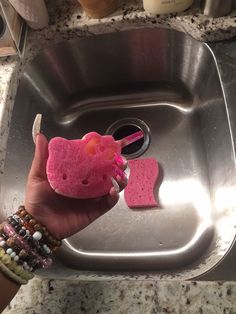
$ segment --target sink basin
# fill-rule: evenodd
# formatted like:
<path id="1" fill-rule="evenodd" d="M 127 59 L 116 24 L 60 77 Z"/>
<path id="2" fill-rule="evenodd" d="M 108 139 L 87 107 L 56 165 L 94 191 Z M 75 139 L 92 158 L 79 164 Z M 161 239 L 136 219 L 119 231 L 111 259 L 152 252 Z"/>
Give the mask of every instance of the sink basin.
<path id="1" fill-rule="evenodd" d="M 132 210 L 127 207 L 122 193 L 118 204 L 108 213 L 81 232 L 65 240 L 62 248 L 55 258 L 65 267 L 76 270 L 123 272 L 153 272 L 159 274 L 165 274 L 166 278 L 181 277 L 187 279 L 198 277 L 212 269 L 227 256 L 233 245 L 236 231 L 235 196 L 235 147 L 232 123 L 230 116 L 231 112 L 214 51 L 208 45 L 198 42 L 182 33 L 165 29 L 144 29 L 103 35 L 62 43 L 45 50 L 36 57 L 23 73 L 16 96 L 8 144 L 2 192 L 3 210 L 5 217 L 10 210 L 23 201 L 26 177 L 31 163 L 34 148 L 31 136 L 32 123 L 37 112 L 43 114 L 42 131 L 47 137 L 62 136 L 69 139 L 80 138 L 87 132 L 96 131 L 102 134 L 113 134 L 117 139 L 142 128 L 146 137 L 123 151 L 127 159 L 153 157 L 159 161 L 160 175 L 155 189 L 155 193 L 159 206 L 153 209 Z"/>

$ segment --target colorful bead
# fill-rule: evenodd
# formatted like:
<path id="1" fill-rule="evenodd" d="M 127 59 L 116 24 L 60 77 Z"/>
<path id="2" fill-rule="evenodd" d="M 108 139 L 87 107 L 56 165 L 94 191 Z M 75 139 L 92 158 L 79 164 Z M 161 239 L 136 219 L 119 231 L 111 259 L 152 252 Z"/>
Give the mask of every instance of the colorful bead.
<path id="1" fill-rule="evenodd" d="M 16 256 L 16 252 L 13 251 L 10 255 L 11 258 L 14 258 Z"/>
<path id="2" fill-rule="evenodd" d="M 32 217 L 28 214 L 23 218 L 27 221 L 29 221 L 31 218 Z"/>
<path id="3" fill-rule="evenodd" d="M 14 258 L 14 261 L 18 262 L 19 260 L 19 256 L 17 254 Z"/>
<path id="4" fill-rule="evenodd" d="M 17 222 L 13 220 L 10 222 L 10 223 L 12 227 L 15 227 L 17 224 Z"/>
<path id="5" fill-rule="evenodd" d="M 17 225 L 14 227 L 17 232 L 20 230 L 21 230 L 21 225 L 17 224 L 19 225 Z"/>
<path id="6" fill-rule="evenodd" d="M 22 236 L 24 236 L 26 234 L 26 230 L 22 228 L 21 229 L 19 232 L 19 235 Z"/>
<path id="7" fill-rule="evenodd" d="M 37 231 L 41 230 L 41 228 L 39 224 L 35 224 L 34 226 L 34 230 Z"/>
<path id="8" fill-rule="evenodd" d="M 34 226 L 36 224 L 36 220 L 35 219 L 31 219 L 29 222 L 30 225 Z"/>
<path id="9" fill-rule="evenodd" d="M 50 248 L 45 244 L 43 246 L 44 251 L 48 254 L 52 253 L 51 252 Z"/>
<path id="10" fill-rule="evenodd" d="M 23 262 L 23 267 L 26 269 L 28 266 L 29 265 L 25 262 Z"/>
<path id="11" fill-rule="evenodd" d="M 37 231 L 33 234 L 33 238 L 38 241 L 42 239 L 42 233 L 38 231 Z"/>
<path id="12" fill-rule="evenodd" d="M 8 248 L 6 251 L 7 254 L 10 255 L 14 252 L 13 251 L 11 248 Z"/>
<path id="13" fill-rule="evenodd" d="M 0 242 L 0 247 L 4 247 L 6 244 L 6 242 L 4 240 Z"/>
<path id="14" fill-rule="evenodd" d="M 14 261 L 12 262 L 8 265 L 8 267 L 9 269 L 13 271 L 14 271 L 17 266 L 17 265 Z"/>
<path id="15" fill-rule="evenodd" d="M 9 255 L 5 254 L 1 259 L 3 263 L 7 265 L 8 264 L 11 262 L 11 259 Z"/>
<path id="16" fill-rule="evenodd" d="M 22 268 L 22 267 L 18 265 L 17 267 L 16 265 L 15 272 L 18 276 L 19 275 L 21 274 Z"/>
<path id="17" fill-rule="evenodd" d="M 51 266 L 52 262 L 52 259 L 47 259 L 43 260 L 42 266 L 44 267 L 42 268 L 49 268 L 47 267 Z"/>
<path id="18" fill-rule="evenodd" d="M 9 247 L 13 247 L 14 246 L 16 242 L 14 238 L 8 238 L 6 242 L 6 243 Z"/>
<path id="19" fill-rule="evenodd" d="M 28 254 L 27 253 L 23 248 L 19 253 L 19 257 L 24 258 L 26 258 Z"/>

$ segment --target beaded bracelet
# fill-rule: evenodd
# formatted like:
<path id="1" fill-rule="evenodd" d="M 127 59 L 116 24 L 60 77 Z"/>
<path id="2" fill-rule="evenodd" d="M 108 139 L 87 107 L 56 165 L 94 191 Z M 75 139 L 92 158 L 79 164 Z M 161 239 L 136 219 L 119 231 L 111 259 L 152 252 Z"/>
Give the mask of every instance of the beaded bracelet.
<path id="1" fill-rule="evenodd" d="M 18 284 L 22 285 L 23 284 L 27 284 L 28 282 L 28 281 L 23 279 L 14 273 L 7 267 L 1 262 L 1 259 L 0 261 L 0 271 L 4 274 L 9 278 L 11 279 Z"/>
<path id="2" fill-rule="evenodd" d="M 29 230 L 24 227 L 18 215 L 14 214 L 13 216 L 8 217 L 8 221 L 10 226 L 18 233 L 18 235 L 31 245 L 33 249 L 36 249 L 40 254 L 41 255 L 45 257 L 50 256 L 52 252 L 51 250 L 46 243 L 44 243 L 41 241 L 39 241 L 40 237 L 41 236 L 37 234 L 39 233 L 38 231 L 31 235 Z"/>
<path id="3" fill-rule="evenodd" d="M 26 270 L 33 271 L 35 264 L 33 263 L 27 258 L 28 256 L 25 250 L 15 245 L 14 246 L 9 244 L 9 242 L 13 242 L 15 240 L 12 238 L 5 239 L 0 237 L 0 247 L 4 250 L 6 254 L 8 254 L 13 261 L 17 262 L 18 265 L 22 265 Z"/>
<path id="4" fill-rule="evenodd" d="M 4 251 L 1 247 L 0 249 L 0 260 L 1 264 L 2 264 L 9 269 L 8 270 L 16 276 L 19 278 L 18 283 L 20 283 L 19 281 L 21 280 L 25 282 L 21 284 L 23 284 L 29 282 L 27 281 L 31 279 L 34 277 L 33 273 L 30 272 L 26 270 L 20 265 L 19 265 L 14 261 L 12 261 L 10 256 L 4 252 Z"/>
<path id="5" fill-rule="evenodd" d="M 4 233 L 5 237 L 4 241 L 0 242 L 0 246 L 5 246 L 6 243 L 10 248 L 12 248 L 13 252 L 9 254 L 15 253 L 14 245 L 21 249 L 20 254 L 22 255 L 18 256 L 20 255 L 13 256 L 14 259 L 18 261 L 18 257 L 23 257 L 23 259 L 27 256 L 27 252 L 30 252 L 32 259 L 31 263 L 34 271 L 37 268 L 46 268 L 50 266 L 52 262 L 51 258 L 46 259 L 42 257 L 30 247 L 24 239 L 16 233 L 12 226 L 8 225 L 7 223 L 3 223 L 2 225 L 2 229 Z"/>
<path id="6" fill-rule="evenodd" d="M 46 243 L 42 243 L 43 242 L 39 240 L 43 239 L 42 238 L 42 234 L 38 231 L 36 231 L 32 233 L 31 229 L 29 227 L 25 226 L 24 222 L 17 214 L 11 215 L 13 216 L 8 217 L 8 221 L 10 225 L 14 228 L 17 233 L 38 250 L 42 249 L 41 248 L 40 244 L 41 242 L 43 250 L 41 251 L 41 255 L 45 255 L 46 256 L 51 254 L 51 250 Z"/>
<path id="7" fill-rule="evenodd" d="M 31 235 L 40 241 L 42 239 L 52 247 L 52 250 L 54 250 L 61 246 L 61 241 L 52 236 L 46 228 L 47 227 L 43 226 L 34 219 L 26 210 L 24 206 L 20 206 L 16 214 L 23 220 L 23 224 L 31 233 Z"/>
<path id="8" fill-rule="evenodd" d="M 50 266 L 52 262 L 51 256 L 53 251 L 61 245 L 61 241 L 52 236 L 46 228 L 46 227 L 40 224 L 25 210 L 24 206 L 20 206 L 17 212 L 9 217 L 8 217 L 7 222 L 0 224 L 0 270 L 10 278 L 20 284 L 26 284 L 33 276 L 33 272 L 38 268 L 45 268 Z"/>

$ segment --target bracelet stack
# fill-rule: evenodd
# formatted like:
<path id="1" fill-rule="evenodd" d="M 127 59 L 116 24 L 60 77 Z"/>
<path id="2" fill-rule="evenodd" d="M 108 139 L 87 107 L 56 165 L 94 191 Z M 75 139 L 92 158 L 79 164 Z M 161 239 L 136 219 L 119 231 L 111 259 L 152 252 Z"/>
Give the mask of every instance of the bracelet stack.
<path id="1" fill-rule="evenodd" d="M 49 267 L 52 262 L 51 256 L 53 251 L 60 247 L 61 241 L 54 238 L 45 227 L 37 222 L 26 210 L 24 206 L 20 206 L 16 213 L 7 218 L 7 221 L 0 224 L 0 270 L 17 283 L 22 284 L 26 284 L 29 280 L 33 278 L 33 273 L 36 269 Z"/>

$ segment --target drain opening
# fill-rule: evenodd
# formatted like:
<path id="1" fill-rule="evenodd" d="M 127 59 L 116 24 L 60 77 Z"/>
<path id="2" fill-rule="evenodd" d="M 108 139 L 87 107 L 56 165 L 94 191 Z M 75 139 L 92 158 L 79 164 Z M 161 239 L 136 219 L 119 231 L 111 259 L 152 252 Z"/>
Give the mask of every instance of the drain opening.
<path id="1" fill-rule="evenodd" d="M 114 136 L 115 140 L 119 140 L 123 138 L 136 132 L 141 130 L 141 128 L 140 128 L 135 125 L 125 125 L 116 130 L 113 134 L 113 138 Z M 144 143 L 144 138 L 143 138 L 127 146 L 122 149 L 122 154 L 126 155 L 130 155 L 138 152 L 142 147 Z"/>
<path id="2" fill-rule="evenodd" d="M 134 118 L 124 118 L 113 123 L 108 129 L 106 133 L 111 135 L 117 140 L 119 140 L 136 132 L 141 131 L 144 133 L 144 138 L 140 139 L 137 141 L 127 146 L 122 149 L 122 154 L 128 159 L 130 159 L 135 158 L 140 156 L 146 151 L 149 146 L 150 142 L 150 130 L 149 128 L 142 120 Z"/>

